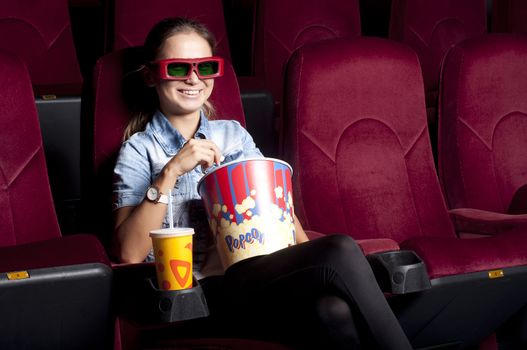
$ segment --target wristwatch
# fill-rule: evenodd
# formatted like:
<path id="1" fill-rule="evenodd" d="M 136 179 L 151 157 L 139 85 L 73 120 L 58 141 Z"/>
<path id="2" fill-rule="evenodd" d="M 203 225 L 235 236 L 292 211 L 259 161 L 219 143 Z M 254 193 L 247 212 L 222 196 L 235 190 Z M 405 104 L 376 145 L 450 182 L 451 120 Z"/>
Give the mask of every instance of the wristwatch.
<path id="1" fill-rule="evenodd" d="M 149 186 L 146 192 L 146 199 L 156 204 L 159 203 L 168 204 L 168 196 L 164 194 L 162 194 L 157 186 L 153 185 Z"/>

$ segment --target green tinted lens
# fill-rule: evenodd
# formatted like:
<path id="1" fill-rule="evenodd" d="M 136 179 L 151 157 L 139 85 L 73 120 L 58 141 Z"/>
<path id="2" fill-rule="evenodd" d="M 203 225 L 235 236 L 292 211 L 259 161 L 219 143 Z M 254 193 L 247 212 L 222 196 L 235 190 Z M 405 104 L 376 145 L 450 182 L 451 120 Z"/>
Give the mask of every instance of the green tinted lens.
<path id="1" fill-rule="evenodd" d="M 218 71 L 218 62 L 212 61 L 207 61 L 198 64 L 198 70 L 200 75 L 203 76 L 207 76 L 216 74 Z"/>
<path id="2" fill-rule="evenodd" d="M 185 77 L 188 75 L 190 68 L 190 64 L 186 63 L 169 63 L 167 67 L 167 73 L 169 76 L 178 77 Z"/>

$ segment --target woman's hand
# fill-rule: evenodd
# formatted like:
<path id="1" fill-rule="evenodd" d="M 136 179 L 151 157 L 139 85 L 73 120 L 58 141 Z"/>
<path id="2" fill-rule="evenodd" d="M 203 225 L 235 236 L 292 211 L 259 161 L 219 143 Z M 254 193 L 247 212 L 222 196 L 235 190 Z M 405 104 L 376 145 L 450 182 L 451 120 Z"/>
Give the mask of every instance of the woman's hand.
<path id="1" fill-rule="evenodd" d="M 220 151 L 216 144 L 209 140 L 189 139 L 181 149 L 165 166 L 165 168 L 170 168 L 173 173 L 178 177 L 194 169 L 196 166 L 201 165 L 205 169 L 211 167 L 214 163 L 219 164 L 221 161 L 222 156 Z"/>
<path id="2" fill-rule="evenodd" d="M 115 239 L 113 245 L 115 254 L 121 262 L 142 262 L 152 247 L 148 232 L 161 226 L 167 210 L 167 205 L 159 203 L 155 204 L 144 199 L 141 204 L 136 207 L 123 207 L 116 211 Z M 167 194 L 175 185 L 177 178 L 192 170 L 199 165 L 205 168 L 221 162 L 222 155 L 218 147 L 211 140 L 190 139 L 181 149 L 165 166 L 153 184 L 158 187 L 163 194 Z"/>

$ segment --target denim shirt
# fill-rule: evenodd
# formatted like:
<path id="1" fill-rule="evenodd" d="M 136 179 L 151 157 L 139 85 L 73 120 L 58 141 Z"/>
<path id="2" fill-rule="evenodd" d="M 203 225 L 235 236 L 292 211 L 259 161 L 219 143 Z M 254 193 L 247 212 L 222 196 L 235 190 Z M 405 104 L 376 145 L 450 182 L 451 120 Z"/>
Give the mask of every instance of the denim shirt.
<path id="1" fill-rule="evenodd" d="M 144 199 L 147 188 L 156 179 L 167 162 L 178 153 L 187 140 L 175 129 L 161 112 L 157 111 L 150 122 L 146 126 L 144 131 L 136 133 L 122 144 L 114 170 L 113 196 L 114 200 L 113 205 L 114 210 L 122 207 L 139 205 Z M 214 251 L 213 245 L 206 215 L 201 199 L 197 190 L 197 184 L 204 174 L 203 169 L 199 166 L 179 177 L 172 192 L 173 214 L 174 226 L 185 227 L 193 227 L 195 231 L 193 247 L 194 272 L 197 278 L 203 277 L 200 273 L 208 252 Z M 216 144 L 225 158 L 223 163 L 245 158 L 263 157 L 250 135 L 237 121 L 229 120 L 217 120 L 209 121 L 201 111 L 199 127 L 193 138 L 211 140 Z M 162 227 L 168 227 L 169 220 L 166 215 Z M 153 261 L 153 255 L 151 251 L 145 261 Z"/>

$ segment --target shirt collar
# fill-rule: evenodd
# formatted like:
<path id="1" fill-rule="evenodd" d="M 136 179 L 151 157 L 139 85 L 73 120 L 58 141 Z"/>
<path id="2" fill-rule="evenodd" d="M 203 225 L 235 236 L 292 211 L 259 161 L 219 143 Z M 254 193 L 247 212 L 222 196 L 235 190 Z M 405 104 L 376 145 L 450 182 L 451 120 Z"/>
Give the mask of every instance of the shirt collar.
<path id="1" fill-rule="evenodd" d="M 179 131 L 173 127 L 161 111 L 157 110 L 154 114 L 150 123 L 150 127 L 156 139 L 167 154 L 175 154 L 182 148 L 186 141 Z M 202 109 L 200 112 L 200 123 L 198 129 L 194 135 L 194 138 L 203 139 L 210 139 L 210 124 Z"/>

